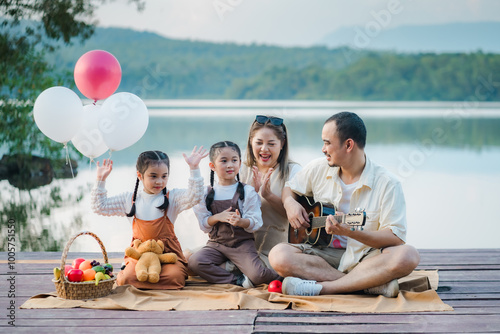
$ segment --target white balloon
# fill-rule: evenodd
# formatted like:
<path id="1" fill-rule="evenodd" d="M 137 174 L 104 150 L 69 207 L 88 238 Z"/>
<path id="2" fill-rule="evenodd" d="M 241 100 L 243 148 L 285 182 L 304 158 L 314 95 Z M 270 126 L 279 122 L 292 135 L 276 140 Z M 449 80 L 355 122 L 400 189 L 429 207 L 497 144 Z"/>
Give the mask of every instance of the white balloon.
<path id="1" fill-rule="evenodd" d="M 101 117 L 101 106 L 99 105 L 90 104 L 83 107 L 83 119 L 82 126 L 75 136 L 71 140 L 76 149 L 88 158 L 93 159 L 100 156 L 106 152 L 108 148 L 104 142 L 102 134 L 99 128 L 99 121 Z"/>
<path id="2" fill-rule="evenodd" d="M 83 107 L 82 102 L 78 95 L 68 88 L 57 86 L 44 90 L 37 98 L 35 102 L 33 112 L 35 122 L 43 134 L 55 141 L 66 144 L 76 134 L 81 126 L 83 117 Z"/>
<path id="3" fill-rule="evenodd" d="M 101 110 L 101 117 L 99 121 L 99 128 L 103 136 L 104 141 L 108 148 L 114 151 L 121 150 L 130 146 L 137 142 L 145 134 L 149 121 L 149 116 L 147 108 L 143 101 L 134 94 L 125 92 L 114 94 L 104 101 Z"/>

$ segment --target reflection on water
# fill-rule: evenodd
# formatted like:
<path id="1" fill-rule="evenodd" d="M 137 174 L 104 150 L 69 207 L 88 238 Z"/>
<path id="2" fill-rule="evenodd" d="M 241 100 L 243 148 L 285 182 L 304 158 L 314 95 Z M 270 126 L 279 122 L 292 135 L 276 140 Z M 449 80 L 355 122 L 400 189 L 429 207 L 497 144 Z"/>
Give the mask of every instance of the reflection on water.
<path id="1" fill-rule="evenodd" d="M 1 210 L 0 219 L 0 251 L 7 251 L 10 242 L 16 242 L 16 250 L 27 251 L 55 251 L 61 249 L 71 232 L 69 228 L 63 226 L 62 231 L 57 231 L 53 217 L 54 210 L 79 201 L 83 198 L 84 193 L 83 189 L 73 189 L 68 193 L 62 191 L 60 181 L 53 182 L 54 179 L 66 179 L 77 175 L 77 162 L 68 163 L 64 160 L 51 160 L 34 156 L 12 155 L 4 155 L 0 162 L 0 185 L 0 206 Z M 81 215 L 77 214 L 72 219 L 72 226 L 82 226 Z M 11 232 L 15 232 L 14 237 Z"/>
<path id="2" fill-rule="evenodd" d="M 367 152 L 374 161 L 387 167 L 402 180 L 407 203 L 409 231 L 408 242 L 420 248 L 449 248 L 498 247 L 493 237 L 472 238 L 465 232 L 472 222 L 481 221 L 484 228 L 500 232 L 498 219 L 489 217 L 486 206 L 495 206 L 500 198 L 492 184 L 500 184 L 500 174 L 497 167 L 500 163 L 500 117 L 447 117 L 443 110 L 442 117 L 372 117 L 368 110 L 354 110 L 364 118 L 368 132 Z M 250 110 L 230 110 L 214 112 L 204 111 L 185 113 L 167 111 L 155 111 L 145 136 L 133 146 L 122 151 L 112 153 L 115 167 L 106 185 L 110 195 L 132 190 L 135 182 L 135 161 L 139 153 L 146 150 L 158 149 L 169 153 L 172 165 L 168 188 L 186 188 L 189 173 L 181 154 L 190 152 L 195 145 L 209 146 L 217 141 L 226 139 L 234 141 L 245 151 L 248 129 L 256 114 L 273 114 L 284 118 L 288 129 L 292 158 L 303 165 L 321 155 L 321 129 L 325 118 L 340 110 L 311 110 L 304 108 L 289 110 L 266 109 Z M 103 241 L 108 251 L 123 251 L 130 241 L 131 227 L 124 217 L 101 217 L 89 212 L 89 191 L 95 177 L 95 167 L 88 166 L 88 161 L 80 161 L 79 173 L 73 178 L 65 179 L 48 177 L 43 180 L 31 181 L 26 176 L 0 181 L 0 220 L 1 224 L 0 243 L 5 251 L 7 231 L 5 227 L 9 219 L 15 219 L 18 250 L 25 251 L 61 250 L 70 236 L 83 229 L 95 232 Z M 199 229 L 194 215 L 191 209 L 178 217 L 176 232 L 184 248 L 194 248 L 205 243 L 206 237 Z M 92 245 L 96 242 L 77 239 L 71 249 L 75 251 L 100 251 Z M 208 180 L 208 160 L 202 161 L 202 175 Z M 33 163 L 32 170 L 43 171 L 43 163 Z M 107 152 L 101 159 L 109 157 Z M 434 239 L 428 235 L 438 235 Z"/>

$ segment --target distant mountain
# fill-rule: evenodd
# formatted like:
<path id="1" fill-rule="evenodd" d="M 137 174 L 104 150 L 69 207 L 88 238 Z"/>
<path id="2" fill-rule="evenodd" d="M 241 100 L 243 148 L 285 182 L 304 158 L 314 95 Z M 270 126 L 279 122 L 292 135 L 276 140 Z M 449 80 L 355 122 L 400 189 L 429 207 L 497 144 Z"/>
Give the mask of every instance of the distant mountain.
<path id="1" fill-rule="evenodd" d="M 486 52 L 500 53 L 500 22 L 455 23 L 439 25 L 409 25 L 386 29 L 382 28 L 384 22 L 379 23 L 375 18 L 370 23 L 364 26 L 357 26 L 341 28 L 325 36 L 318 44 L 333 47 L 347 46 L 355 49 L 388 50 L 399 52 L 431 52 L 435 53 L 454 52 L 475 52 L 479 50 Z"/>
<path id="2" fill-rule="evenodd" d="M 399 53 L 391 51 L 374 51 L 350 49 L 346 47 L 331 48 L 323 46 L 305 48 L 262 45 L 240 45 L 233 43 L 213 43 L 197 41 L 169 39 L 153 33 L 115 28 L 97 28 L 95 34 L 82 45 L 63 46 L 54 53 L 47 54 L 47 58 L 54 66 L 56 71 L 71 76 L 76 62 L 85 52 L 96 49 L 109 50 L 119 61 L 122 68 L 122 80 L 117 92 L 132 92 L 143 99 L 280 99 L 329 100 L 372 100 L 469 101 L 500 101 L 500 54 L 479 52 L 463 53 Z M 404 33 L 404 29 L 399 31 L 405 38 L 414 42 L 425 38 L 421 35 Z M 386 36 L 381 33 L 377 38 L 373 38 L 369 46 Z M 429 30 L 426 39 L 433 40 Z M 472 39 L 462 35 L 461 41 Z"/>
<path id="3" fill-rule="evenodd" d="M 73 71 L 75 64 L 81 55 L 90 50 L 101 49 L 112 53 L 120 62 L 123 75 L 119 90 L 133 92 L 149 98 L 218 98 L 225 97 L 226 91 L 235 81 L 245 80 L 274 67 L 284 67 L 299 70 L 313 64 L 328 69 L 341 69 L 349 63 L 340 49 L 333 50 L 326 47 L 300 48 L 287 48 L 263 45 L 240 45 L 233 43 L 213 43 L 197 41 L 169 39 L 150 32 L 140 32 L 128 29 L 116 28 L 97 28 L 94 35 L 82 45 L 63 46 L 47 59 L 61 71 Z"/>

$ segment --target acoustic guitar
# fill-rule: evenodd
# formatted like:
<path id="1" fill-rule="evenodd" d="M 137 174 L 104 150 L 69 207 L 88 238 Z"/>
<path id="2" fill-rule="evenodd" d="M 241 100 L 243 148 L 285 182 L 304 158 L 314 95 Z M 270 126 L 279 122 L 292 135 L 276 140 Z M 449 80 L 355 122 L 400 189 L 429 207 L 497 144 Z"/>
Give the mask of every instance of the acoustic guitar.
<path id="1" fill-rule="evenodd" d="M 366 211 L 358 209 L 354 212 L 341 215 L 337 215 L 334 207 L 329 204 L 318 202 L 314 203 L 312 199 L 301 195 L 297 200 L 304 208 L 308 214 L 310 222 L 310 227 L 297 229 L 289 228 L 289 242 L 294 244 L 303 243 L 320 246 L 327 246 L 331 244 L 333 236 L 327 233 L 325 229 L 327 216 L 332 215 L 339 222 L 351 226 L 351 230 L 357 229 L 362 230 L 366 220 Z"/>

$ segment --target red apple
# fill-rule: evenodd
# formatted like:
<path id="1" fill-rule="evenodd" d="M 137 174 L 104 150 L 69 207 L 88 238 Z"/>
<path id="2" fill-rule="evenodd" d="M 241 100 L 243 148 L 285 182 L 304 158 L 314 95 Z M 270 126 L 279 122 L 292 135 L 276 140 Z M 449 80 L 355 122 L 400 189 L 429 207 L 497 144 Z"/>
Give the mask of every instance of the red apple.
<path id="1" fill-rule="evenodd" d="M 64 275 L 67 276 L 70 270 L 75 269 L 70 265 L 65 265 L 64 271 Z"/>
<path id="2" fill-rule="evenodd" d="M 83 277 L 83 271 L 79 269 L 71 269 L 68 274 L 68 280 L 72 282 L 81 282 Z"/>
<path id="3" fill-rule="evenodd" d="M 282 293 L 282 282 L 278 280 L 274 280 L 269 283 L 268 290 L 269 292 L 273 292 Z"/>
<path id="4" fill-rule="evenodd" d="M 74 260 L 72 264 L 73 268 L 75 269 L 79 269 L 79 267 L 80 263 L 85 261 L 86 260 L 82 258 L 78 258 Z"/>

